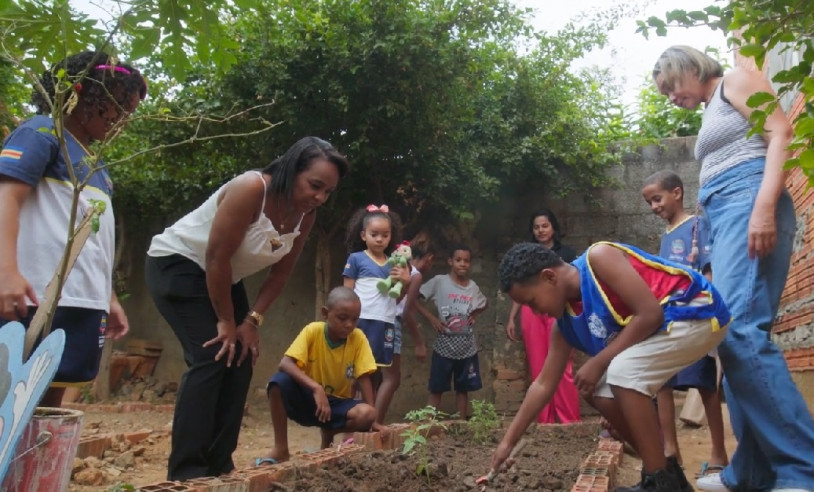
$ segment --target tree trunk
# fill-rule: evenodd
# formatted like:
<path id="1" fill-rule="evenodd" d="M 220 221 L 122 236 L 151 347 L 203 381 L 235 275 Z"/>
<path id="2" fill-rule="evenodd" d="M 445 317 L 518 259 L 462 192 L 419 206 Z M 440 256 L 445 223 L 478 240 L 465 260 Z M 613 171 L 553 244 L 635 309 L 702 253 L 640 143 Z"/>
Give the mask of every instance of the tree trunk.
<path id="1" fill-rule="evenodd" d="M 330 237 L 325 231 L 319 230 L 317 237 L 316 257 L 315 266 L 316 286 L 315 319 L 322 319 L 321 309 L 325 302 L 329 291 L 331 287 L 331 264 Z"/>

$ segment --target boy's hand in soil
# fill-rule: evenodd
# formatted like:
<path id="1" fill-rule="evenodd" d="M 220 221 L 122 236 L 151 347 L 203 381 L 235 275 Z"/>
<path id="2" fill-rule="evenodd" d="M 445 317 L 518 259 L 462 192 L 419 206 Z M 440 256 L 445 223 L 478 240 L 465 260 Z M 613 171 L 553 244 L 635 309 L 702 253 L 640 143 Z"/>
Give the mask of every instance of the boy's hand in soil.
<path id="1" fill-rule="evenodd" d="M 321 385 L 319 385 L 315 388 L 313 393 L 317 409 L 315 414 L 320 422 L 328 422 L 331 417 L 331 410 L 326 393 Z"/>
<path id="2" fill-rule="evenodd" d="M 513 464 L 514 460 L 509 457 L 514 446 L 504 440 L 502 440 L 496 449 L 493 455 L 490 469 L 496 473 L 509 468 Z"/>

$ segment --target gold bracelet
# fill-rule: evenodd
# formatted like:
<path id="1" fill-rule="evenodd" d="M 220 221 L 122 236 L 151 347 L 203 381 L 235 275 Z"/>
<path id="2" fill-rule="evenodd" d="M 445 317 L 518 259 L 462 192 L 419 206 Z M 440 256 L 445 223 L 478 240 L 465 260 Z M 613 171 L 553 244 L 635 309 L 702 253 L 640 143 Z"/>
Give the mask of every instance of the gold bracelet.
<path id="1" fill-rule="evenodd" d="M 255 321 L 255 327 L 259 327 L 263 323 L 264 317 L 263 315 L 253 310 L 252 310 L 246 315 L 246 319 L 250 319 Z"/>

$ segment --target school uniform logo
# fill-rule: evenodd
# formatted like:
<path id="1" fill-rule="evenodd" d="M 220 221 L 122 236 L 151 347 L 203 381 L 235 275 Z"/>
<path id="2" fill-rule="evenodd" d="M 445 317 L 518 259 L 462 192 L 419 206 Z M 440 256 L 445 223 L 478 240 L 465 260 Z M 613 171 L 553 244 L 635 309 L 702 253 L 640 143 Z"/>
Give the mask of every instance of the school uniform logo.
<path id="1" fill-rule="evenodd" d="M 671 253 L 674 255 L 678 255 L 680 256 L 684 254 L 685 250 L 685 242 L 681 239 L 674 239 L 671 244 Z"/>
<path id="2" fill-rule="evenodd" d="M 590 333 L 596 338 L 601 339 L 605 339 L 607 336 L 607 330 L 605 326 L 602 321 L 596 313 L 592 313 L 588 319 L 588 325 Z"/>
<path id="3" fill-rule="evenodd" d="M 354 367 L 352 363 L 348 363 L 346 367 L 345 374 L 347 380 L 351 380 L 353 379 L 354 371 L 353 372 Z"/>

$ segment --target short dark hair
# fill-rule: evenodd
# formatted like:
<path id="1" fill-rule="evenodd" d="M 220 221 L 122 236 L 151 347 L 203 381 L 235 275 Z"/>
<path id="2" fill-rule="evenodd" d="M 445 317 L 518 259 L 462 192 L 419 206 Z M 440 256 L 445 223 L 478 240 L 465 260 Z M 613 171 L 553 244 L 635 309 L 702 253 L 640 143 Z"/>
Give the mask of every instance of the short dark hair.
<path id="1" fill-rule="evenodd" d="M 317 137 L 307 136 L 297 141 L 281 156 L 276 159 L 263 169 L 263 173 L 271 175 L 270 191 L 278 196 L 283 196 L 290 199 L 296 177 L 301 173 L 309 168 L 313 162 L 318 159 L 326 160 L 335 166 L 341 180 L 348 172 L 350 167 L 347 159 L 328 142 Z"/>
<path id="2" fill-rule="evenodd" d="M 469 252 L 471 257 L 472 252 L 471 248 L 467 245 L 463 243 L 454 243 L 449 250 L 448 258 L 453 258 L 456 251 L 464 251 Z"/>
<path id="3" fill-rule="evenodd" d="M 680 188 L 683 196 L 684 190 L 683 180 L 674 172 L 667 170 L 662 170 L 651 175 L 645 179 L 643 186 L 648 186 L 655 184 L 664 190 L 671 191 L 676 188 Z"/>
<path id="4" fill-rule="evenodd" d="M 558 266 L 564 264 L 563 260 L 554 252 L 539 243 L 523 242 L 515 245 L 504 255 L 499 267 L 499 273 L 500 287 L 502 291 L 508 293 L 513 285 L 526 283 L 544 269 Z"/>
<path id="5" fill-rule="evenodd" d="M 327 297 L 325 304 L 326 308 L 330 309 L 339 303 L 346 302 L 360 301 L 360 299 L 353 289 L 342 286 L 337 286 L 330 291 Z"/>

